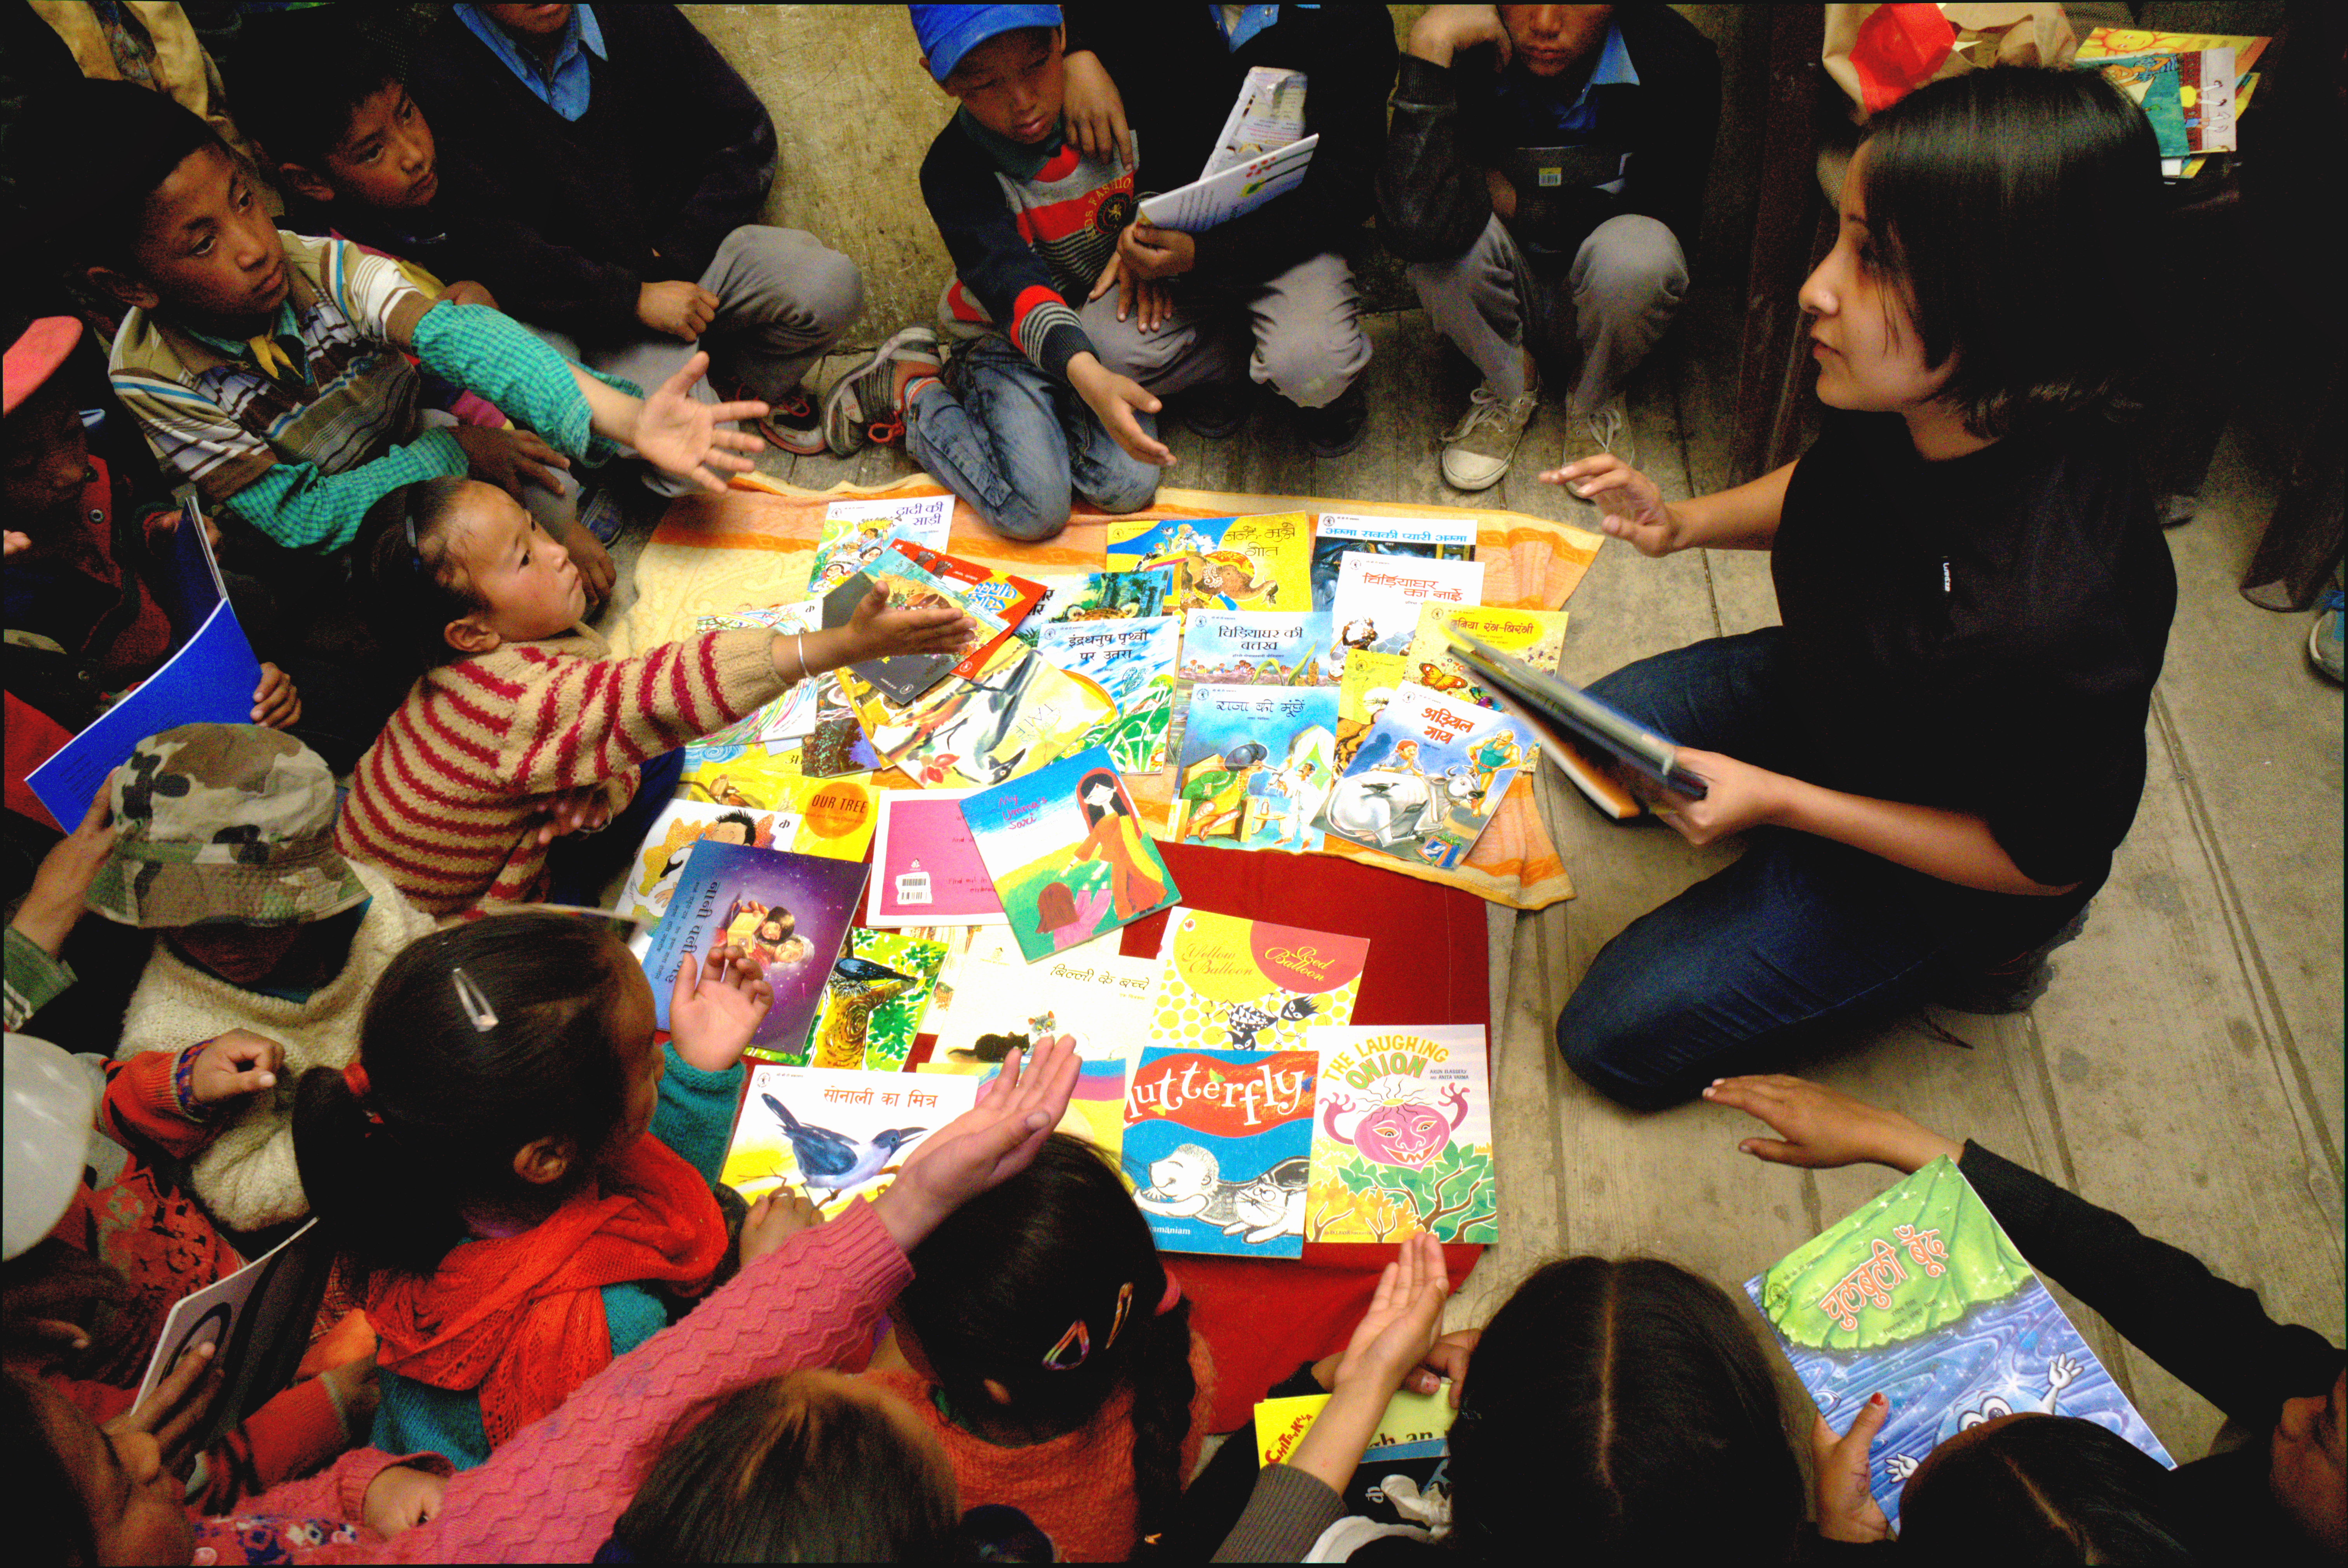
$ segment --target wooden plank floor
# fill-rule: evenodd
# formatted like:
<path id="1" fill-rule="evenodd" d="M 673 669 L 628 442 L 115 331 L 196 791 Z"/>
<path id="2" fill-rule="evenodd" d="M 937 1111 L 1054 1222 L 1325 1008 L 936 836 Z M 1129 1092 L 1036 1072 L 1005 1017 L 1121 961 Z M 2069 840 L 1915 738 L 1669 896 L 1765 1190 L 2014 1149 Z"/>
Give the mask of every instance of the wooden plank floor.
<path id="1" fill-rule="evenodd" d="M 2053 987 L 2027 1014 L 1991 1019 L 1935 1009 L 1807 1065 L 1814 1076 L 2031 1164 L 2262 1292 L 2271 1311 L 2340 1339 L 2343 1325 L 2341 693 L 2304 667 L 2306 618 L 2258 611 L 2232 591 L 2272 496 L 2230 438 L 2193 524 L 2169 535 L 2180 579 L 2180 607 L 2150 726 L 2150 780 L 2138 820 L 2081 938 L 2057 954 Z M 1631 919 L 1733 858 L 1733 846 L 1694 851 L 1667 831 L 1601 824 L 1552 774 L 1544 805 L 1580 897 L 1536 916 L 1490 911 L 1495 1091 L 1505 1241 L 1490 1251 L 1450 1311 L 1454 1326 L 1481 1321 L 1539 1261 L 1569 1253 L 1663 1255 L 1733 1287 L 1889 1182 L 1873 1168 L 1811 1174 L 1757 1164 L 1734 1147 L 1756 1124 L 1703 1104 L 1638 1116 L 1608 1104 L 1564 1070 L 1550 1042 L 1550 1022 L 1597 949 Z M 1436 466 L 1441 430 L 1461 409 L 1473 375 L 1415 312 L 1373 318 L 1372 426 L 1360 451 L 1317 463 L 1273 406 L 1221 444 L 1171 430 L 1174 485 L 1438 505 L 1450 498 Z M 1776 620 L 1764 556 L 1708 552 L 1653 562 L 1610 545 L 1573 597 L 1564 673 L 1587 681 L 1637 657 Z M 1689 320 L 1631 387 L 1641 465 L 1674 497 L 1725 482 L 1728 423 L 1722 390 L 1734 329 L 1718 310 Z M 2080 1322 L 2174 1452 L 2202 1453 L 2219 1424 L 2215 1412 L 2082 1314 Z M 1491 503 L 1591 524 L 1587 509 L 1532 478 L 1561 449 L 1562 418 L 1546 406 Z M 884 482 L 913 466 L 900 450 L 873 450 L 848 462 L 773 456 L 762 467 L 803 487 Z"/>

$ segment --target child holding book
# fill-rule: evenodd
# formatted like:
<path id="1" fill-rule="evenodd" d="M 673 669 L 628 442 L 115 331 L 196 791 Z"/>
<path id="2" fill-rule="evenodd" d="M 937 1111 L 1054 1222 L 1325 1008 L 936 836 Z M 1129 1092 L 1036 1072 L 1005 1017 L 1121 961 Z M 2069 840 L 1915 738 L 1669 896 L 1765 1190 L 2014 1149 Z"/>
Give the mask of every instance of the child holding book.
<path id="1" fill-rule="evenodd" d="M 796 635 L 745 628 L 707 632 L 621 660 L 583 623 L 587 591 L 570 553 L 501 489 L 475 481 L 444 477 L 408 487 L 380 502 L 365 548 L 363 577 L 386 639 L 429 666 L 356 768 L 337 839 L 348 855 L 377 865 L 419 907 L 444 916 L 488 902 L 530 902 L 549 887 L 549 843 L 534 821 L 559 795 L 598 790 L 615 816 L 602 832 L 614 872 L 672 792 L 682 761 L 674 750 L 742 717 L 802 679 L 872 657 L 953 649 L 967 638 L 969 620 L 955 609 L 892 609 L 876 589 L 846 625 Z M 592 867 L 575 867 L 573 897 L 600 902 Z"/>
<path id="2" fill-rule="evenodd" d="M 1758 828 L 1743 859 L 1626 927 L 1596 958 L 1557 1022 L 1558 1045 L 1575 1072 L 1618 1102 L 1652 1109 L 1691 1097 L 1717 1074 L 1778 1064 L 1824 1038 L 1899 1012 L 1951 983 L 2029 975 L 2103 884 L 2144 789 L 2146 715 L 2175 605 L 2176 579 L 2147 493 L 2107 416 L 2143 343 L 2135 327 L 2159 195 L 2153 136 L 2140 111 L 2093 74 L 2003 67 L 1929 85 L 1874 118 L 1842 189 L 1840 240 L 1803 287 L 1827 411 L 1821 438 L 1796 463 L 1720 495 L 1667 503 L 1649 478 L 1604 454 L 1542 477 L 1601 505 L 1607 532 L 1653 557 L 1691 548 L 1769 549 L 1783 625 L 1648 658 L 1595 682 L 1591 692 L 1680 745 L 1679 763 L 1708 783 L 1704 799 L 1665 796 L 1666 821 L 1698 845 Z M 2096 277 L 2099 308 L 2077 310 L 2067 285 Z"/>

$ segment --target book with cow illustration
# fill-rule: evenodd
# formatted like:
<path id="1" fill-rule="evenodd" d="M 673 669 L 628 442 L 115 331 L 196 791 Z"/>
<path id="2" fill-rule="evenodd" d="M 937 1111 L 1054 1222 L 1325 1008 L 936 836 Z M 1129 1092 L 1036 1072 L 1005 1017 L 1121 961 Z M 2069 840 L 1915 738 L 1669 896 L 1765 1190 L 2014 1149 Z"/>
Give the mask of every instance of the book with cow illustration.
<path id="1" fill-rule="evenodd" d="M 817 1068 L 899 1071 L 903 1068 L 922 1021 L 933 987 L 949 950 L 943 942 L 902 930 L 859 927 L 850 929 L 845 949 L 835 962 L 809 1033 L 806 1061 Z"/>
<path id="2" fill-rule="evenodd" d="M 1538 743 L 1529 726 L 1513 714 L 1450 699 L 1414 683 L 1405 683 L 1370 727 L 1331 791 L 1318 824 L 1326 835 L 1416 864 L 1448 868 L 1466 857 L 1515 778 L 1538 757 Z"/>
<path id="3" fill-rule="evenodd" d="M 1392 1243 L 1422 1229 L 1445 1243 L 1491 1243 L 1499 1240 L 1486 1032 L 1481 1024 L 1410 1027 L 1343 1027 L 1317 1031 L 1322 1061 L 1307 1214 L 1307 1239 L 1316 1243 Z"/>
<path id="4" fill-rule="evenodd" d="M 1150 1045 L 1243 1050 L 1317 1048 L 1323 1036 L 1349 1021 L 1370 947 L 1369 939 L 1190 908 L 1178 908 L 1169 917 L 1159 953 L 1160 968 L 1150 1006 L 1148 1038 Z"/>
<path id="5" fill-rule="evenodd" d="M 1158 1245 L 1166 1251 L 1293 1258 L 1302 1256 L 1318 1057 L 1313 1050 L 1241 1050 L 1145 1047 L 1127 1080 L 1121 1165 Z"/>
<path id="6" fill-rule="evenodd" d="M 1334 687 L 1268 687 L 1199 684 L 1190 691 L 1173 787 L 1171 835 L 1175 841 L 1238 848 L 1276 848 L 1298 852 L 1318 850 L 1323 843 L 1316 821 L 1336 777 L 1335 745 L 1338 692 Z"/>
<path id="7" fill-rule="evenodd" d="M 776 1192 L 808 1198 L 828 1218 L 836 1217 L 851 1201 L 878 1196 L 892 1183 L 906 1156 L 926 1137 L 973 1106 L 979 1081 L 967 1077 L 763 1065 L 753 1067 L 719 1179 L 751 1203 Z"/>

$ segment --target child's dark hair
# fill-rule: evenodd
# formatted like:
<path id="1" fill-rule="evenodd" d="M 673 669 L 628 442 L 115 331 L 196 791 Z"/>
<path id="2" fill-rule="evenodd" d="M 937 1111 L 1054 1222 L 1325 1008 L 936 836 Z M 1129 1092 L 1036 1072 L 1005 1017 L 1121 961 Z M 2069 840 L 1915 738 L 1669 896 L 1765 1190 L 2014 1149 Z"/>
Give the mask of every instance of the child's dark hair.
<path id="1" fill-rule="evenodd" d="M 93 1563 L 99 1560 L 93 1524 L 82 1490 L 62 1459 L 43 1409 L 45 1393 L 32 1378 L 14 1371 L 0 1372 L 0 1431 L 5 1432 L 5 1464 L 15 1499 L 11 1533 L 29 1561 L 69 1564 Z"/>
<path id="2" fill-rule="evenodd" d="M 358 566 L 366 613 L 385 645 L 408 650 L 427 668 L 458 657 L 445 637 L 448 624 L 488 607 L 451 548 L 460 499 L 469 480 L 462 477 L 441 477 L 411 483 L 386 493 L 369 507 L 359 530 Z"/>
<path id="3" fill-rule="evenodd" d="M 423 936 L 398 955 L 379 979 L 362 1019 L 358 1062 L 366 1076 L 364 1101 L 344 1071 L 316 1067 L 301 1077 L 293 1120 L 297 1168 L 309 1202 L 355 1272 L 428 1273 L 466 1234 L 465 1206 L 528 1191 L 512 1166 L 517 1150 L 543 1136 L 567 1138 L 578 1152 L 561 1191 L 586 1179 L 623 1123 L 629 1095 L 613 1020 L 633 958 L 602 925 L 565 915 L 526 913 L 489 917 Z"/>
<path id="4" fill-rule="evenodd" d="M 1475 1349 L 1450 1436 L 1455 1542 L 1474 1555 L 1499 1561 L 1554 1548 L 1560 1520 L 1572 1520 L 1576 1541 L 1600 1557 L 1651 1556 L 1662 1561 L 1776 1561 L 1789 1553 L 1806 1512 L 1806 1487 L 1787 1435 L 1769 1360 L 1730 1298 L 1716 1286 L 1666 1261 L 1583 1256 L 1547 1264 L 1523 1282 L 1486 1327 Z"/>
<path id="5" fill-rule="evenodd" d="M 2096 72 L 2003 67 L 1964 74 L 1921 87 L 1873 118 L 1865 143 L 1864 213 L 1885 274 L 1913 321 L 1928 366 L 1953 364 L 1942 395 L 1961 409 L 1974 434 L 1995 436 L 2081 409 L 2112 405 L 2144 362 L 2160 202 L 2157 140 L 2143 113 Z M 2093 280 L 2093 305 L 2083 304 L 2082 281 Z"/>
<path id="6" fill-rule="evenodd" d="M 36 247 L 52 268 L 69 272 L 94 265 L 131 272 L 149 200 L 189 156 L 211 148 L 234 161 L 236 156 L 205 120 L 160 93 L 123 81 L 81 80 L 59 86 L 30 100 L 7 138 L 12 173 L 37 234 Z"/>
<path id="7" fill-rule="evenodd" d="M 396 61 L 353 22 L 348 6 L 337 5 L 258 15 L 245 21 L 233 56 L 228 84 L 235 92 L 239 126 L 258 144 L 263 157 L 273 165 L 294 164 L 323 176 L 328 153 L 345 138 L 357 107 L 383 87 L 402 80 Z"/>
<path id="8" fill-rule="evenodd" d="M 697 1403 L 676 1421 L 613 1529 L 614 1542 L 638 1562 L 823 1563 L 936 1561 L 946 1556 L 956 1524 L 954 1480 L 939 1450 L 915 1447 L 897 1422 L 871 1399 L 850 1396 L 836 1374 L 798 1372 L 751 1383 Z"/>
<path id="9" fill-rule="evenodd" d="M 2193 1558 L 2173 1497 L 2175 1486 L 2166 1467 L 2120 1436 L 2084 1418 L 2026 1414 L 1937 1450 L 1903 1490 L 1900 1512 L 1901 1545 L 1930 1557 L 1986 1563 L 2182 1563 Z"/>
<path id="10" fill-rule="evenodd" d="M 1146 1539 L 1171 1524 L 1182 1489 L 1181 1460 L 1196 1386 L 1189 1364 L 1189 1313 L 1187 1300 L 1159 1313 L 1168 1280 L 1147 1225 L 1108 1160 L 1084 1140 L 1055 1132 L 1027 1169 L 955 1211 L 914 1252 L 915 1280 L 899 1296 L 897 1307 L 957 1411 L 983 1419 L 998 1409 L 983 1384 L 993 1378 L 1011 1395 L 1001 1413 L 1040 1440 L 1084 1427 L 1119 1390 L 1131 1390 L 1138 1533 Z"/>

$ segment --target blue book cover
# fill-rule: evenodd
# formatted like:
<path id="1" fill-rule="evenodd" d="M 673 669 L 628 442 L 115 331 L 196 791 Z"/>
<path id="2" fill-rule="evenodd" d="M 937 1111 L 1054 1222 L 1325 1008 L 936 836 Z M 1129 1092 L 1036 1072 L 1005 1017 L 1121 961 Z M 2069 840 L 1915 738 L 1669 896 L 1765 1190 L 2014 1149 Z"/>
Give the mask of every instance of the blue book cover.
<path id="1" fill-rule="evenodd" d="M 1189 692 L 1174 783 L 1174 840 L 1235 848 L 1275 848 L 1301 852 L 1321 850 L 1323 835 L 1317 823 L 1338 774 L 1335 757 L 1339 692 L 1329 686 L 1272 688 L 1201 684 Z"/>
<path id="2" fill-rule="evenodd" d="M 971 794 L 962 802 L 962 812 L 1021 951 L 1030 963 L 1176 903 L 1178 892 L 1156 845 L 1144 829 L 1107 748 L 1095 746 L 1018 778 Z"/>
<path id="3" fill-rule="evenodd" d="M 1313 1050 L 1255 1050 L 1144 1047 L 1128 1076 L 1124 1112 L 1123 1168 L 1159 1246 L 1168 1251 L 1292 1258 L 1302 1257 L 1319 1053 Z"/>

